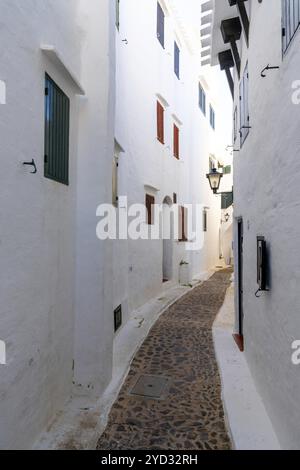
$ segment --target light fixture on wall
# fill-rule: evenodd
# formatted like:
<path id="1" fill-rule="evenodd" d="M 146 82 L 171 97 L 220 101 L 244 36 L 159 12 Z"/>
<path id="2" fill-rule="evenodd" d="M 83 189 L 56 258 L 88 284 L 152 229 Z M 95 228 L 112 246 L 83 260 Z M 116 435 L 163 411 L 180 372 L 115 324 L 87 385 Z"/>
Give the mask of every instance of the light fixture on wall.
<path id="1" fill-rule="evenodd" d="M 218 172 L 216 168 L 213 168 L 210 173 L 206 175 L 209 181 L 210 187 L 214 194 L 222 194 L 218 192 L 220 185 L 221 180 L 223 176 L 223 173 Z"/>

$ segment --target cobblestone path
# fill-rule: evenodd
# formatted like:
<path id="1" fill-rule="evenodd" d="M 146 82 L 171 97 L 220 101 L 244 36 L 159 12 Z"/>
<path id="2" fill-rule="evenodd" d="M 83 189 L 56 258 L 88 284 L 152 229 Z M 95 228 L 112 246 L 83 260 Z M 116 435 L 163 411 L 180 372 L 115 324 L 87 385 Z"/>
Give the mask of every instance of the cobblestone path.
<path id="1" fill-rule="evenodd" d="M 214 274 L 211 279 L 197 287 L 178 301 L 163 314 L 153 327 L 134 359 L 127 379 L 111 411 L 107 427 L 98 444 L 98 449 L 123 450 L 209 450 L 213 449 L 226 450 L 231 447 L 229 438 L 225 428 L 223 408 L 221 398 L 221 383 L 215 356 L 212 333 L 212 326 L 216 316 L 223 303 L 226 291 L 230 281 L 231 271 L 223 270 Z M 152 395 L 160 395 L 160 399 L 130 394 L 137 381 L 140 386 L 134 393 Z M 146 376 L 146 386 L 141 388 L 141 376 Z M 154 382 L 156 378 L 163 379 L 161 383 Z"/>

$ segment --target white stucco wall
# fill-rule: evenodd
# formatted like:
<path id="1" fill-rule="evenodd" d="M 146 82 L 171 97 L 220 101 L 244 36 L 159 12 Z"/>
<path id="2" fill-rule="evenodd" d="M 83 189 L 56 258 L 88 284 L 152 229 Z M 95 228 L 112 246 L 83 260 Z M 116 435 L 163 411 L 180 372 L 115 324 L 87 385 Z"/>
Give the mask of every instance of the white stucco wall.
<path id="1" fill-rule="evenodd" d="M 298 211 L 300 196 L 298 180 L 300 172 L 299 153 L 299 106 L 292 104 L 292 82 L 299 79 L 300 43 L 300 32 L 298 31 L 286 55 L 282 59 L 281 38 L 281 0 L 274 0 L 270 9 L 269 2 L 259 3 L 253 0 L 250 5 L 250 46 L 248 51 L 244 44 L 242 48 L 242 72 L 248 59 L 249 73 L 250 133 L 241 151 L 235 154 L 235 217 L 244 217 L 244 320 L 245 354 L 258 388 L 282 446 L 287 449 L 299 449 L 300 443 L 299 418 L 299 396 L 300 382 L 299 368 L 291 363 L 291 343 L 300 336 L 299 298 L 298 289 L 300 278 L 300 258 L 298 245 L 300 234 Z M 270 292 L 265 293 L 257 300 L 254 295 L 258 287 L 256 280 L 256 238 L 259 234 L 265 236 L 270 256 Z M 261 78 L 260 73 L 266 65 L 280 66 L 280 70 L 269 71 L 266 78 Z M 236 102 L 238 105 L 238 84 L 236 79 Z"/>
<path id="2" fill-rule="evenodd" d="M 110 192 L 110 179 L 104 176 L 113 144 L 113 132 L 106 129 L 113 119 L 112 95 L 108 93 L 108 84 L 114 75 L 110 73 L 108 60 L 114 60 L 113 37 L 109 32 L 108 8 L 112 2 L 91 0 L 87 3 L 74 0 L 45 0 L 41 2 L 30 0 L 1 0 L 0 78 L 6 85 L 6 104 L 0 106 L 0 125 L 2 169 L 0 177 L 0 196 L 1 218 L 0 247 L 1 268 L 0 273 L 0 339 L 6 342 L 7 365 L 1 366 L 0 383 L 0 448 L 28 448 L 69 397 L 72 388 L 74 360 L 77 381 L 90 384 L 90 375 L 98 373 L 94 385 L 106 384 L 110 376 L 111 354 L 109 346 L 109 331 L 112 335 L 110 315 L 109 270 L 104 277 L 102 272 L 111 265 L 109 249 L 96 242 L 96 207 Z M 44 86 L 45 70 L 55 80 L 71 99 L 70 161 L 70 183 L 68 187 L 44 178 Z M 87 98 L 79 102 L 74 85 L 40 50 L 42 44 L 53 45 L 65 63 L 86 87 Z M 38 173 L 33 176 L 21 163 L 32 159 L 36 161 Z M 95 346 L 96 339 L 84 329 L 84 323 L 97 337 L 98 344 L 92 361 L 86 349 Z M 75 310 L 80 318 L 76 323 L 77 338 L 74 355 Z M 88 360 L 90 366 L 85 375 L 81 372 Z M 87 40 L 98 41 L 98 46 L 87 44 Z M 99 103 L 90 101 L 92 93 Z M 81 351 L 81 361 L 77 360 L 78 349 Z M 113 47 L 108 59 L 109 43 Z M 84 126 L 89 126 L 84 138 Z M 78 296 L 74 291 L 76 280 Z M 109 319 L 104 321 L 104 311 Z M 92 57 L 98 53 L 98 61 Z M 80 209 L 81 217 L 75 217 Z M 97 34 L 95 23 L 98 19 Z M 76 261 L 76 249 L 79 255 Z"/>
<path id="3" fill-rule="evenodd" d="M 120 29 L 117 33 L 117 88 L 116 139 L 124 150 L 119 159 L 119 195 L 128 196 L 128 204 L 145 202 L 145 192 L 154 195 L 157 203 L 162 204 L 166 197 L 172 200 L 176 192 L 178 205 L 199 203 L 209 208 L 209 230 L 205 237 L 205 244 L 202 250 L 192 253 L 186 252 L 184 243 L 173 242 L 173 282 L 179 282 L 179 265 L 182 260 L 189 262 L 191 277 L 205 272 L 219 262 L 219 245 L 220 199 L 212 195 L 205 176 L 209 168 L 209 153 L 221 159 L 226 146 L 230 143 L 230 131 L 227 139 L 223 137 L 223 129 L 218 121 L 223 109 L 223 104 L 219 105 L 214 87 L 207 87 L 207 116 L 204 117 L 198 105 L 198 85 L 201 75 L 205 76 L 208 72 L 199 68 L 199 37 L 195 32 L 200 22 L 200 4 L 195 2 L 189 7 L 187 16 L 184 2 L 172 1 L 161 2 L 166 13 L 165 28 L 165 50 L 156 38 L 157 1 L 153 0 L 143 2 L 136 0 L 122 0 L 120 4 Z M 121 302 L 127 313 L 143 304 L 162 289 L 163 240 L 157 241 L 138 241 L 121 242 L 122 247 L 114 250 L 114 293 L 115 307 Z M 157 95 L 167 103 L 165 114 L 165 146 L 158 142 L 156 136 L 156 107 Z M 180 128 L 180 161 L 173 158 L 173 129 L 174 115 L 182 124 Z M 175 75 L 173 62 L 174 39 L 180 47 L 180 81 Z M 209 123 L 209 105 L 210 101 L 216 110 L 217 130 L 213 133 Z M 220 87 L 224 97 L 227 93 L 227 84 L 221 80 Z M 228 121 L 230 124 L 230 110 L 228 110 Z"/>

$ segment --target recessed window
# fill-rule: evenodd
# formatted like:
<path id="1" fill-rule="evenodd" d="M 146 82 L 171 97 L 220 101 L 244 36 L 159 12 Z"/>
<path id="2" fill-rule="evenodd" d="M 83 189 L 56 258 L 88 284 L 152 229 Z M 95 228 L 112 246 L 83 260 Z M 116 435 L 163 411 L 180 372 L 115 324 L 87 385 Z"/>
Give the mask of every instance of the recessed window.
<path id="1" fill-rule="evenodd" d="M 157 5 L 157 37 L 162 47 L 164 48 L 165 34 L 165 15 L 163 10 L 160 4 L 158 2 Z"/>
<path id="2" fill-rule="evenodd" d="M 283 42 L 282 40 L 283 53 L 286 52 L 296 33 L 299 28 L 300 24 L 300 0 L 282 0 L 282 20 L 283 26 L 282 30 Z"/>
<path id="3" fill-rule="evenodd" d="M 248 101 L 249 91 L 249 82 L 248 65 L 247 65 L 244 72 L 243 77 L 240 84 L 240 136 L 241 148 L 244 143 L 246 139 L 249 134 L 250 128 L 249 103 Z"/>
<path id="4" fill-rule="evenodd" d="M 200 83 L 199 86 L 199 106 L 204 115 L 206 115 L 206 95 L 204 90 Z"/>
<path id="5" fill-rule="evenodd" d="M 173 153 L 175 158 L 179 160 L 180 156 L 180 131 L 177 125 L 175 124 L 174 123 L 173 135 L 174 133 L 173 140 Z"/>
<path id="6" fill-rule="evenodd" d="M 180 79 L 180 50 L 176 42 L 174 42 L 174 71 L 178 79 Z"/>
<path id="7" fill-rule="evenodd" d="M 120 328 L 122 325 L 122 305 L 119 305 L 114 311 L 114 331 L 117 332 Z"/>
<path id="8" fill-rule="evenodd" d="M 188 236 L 187 238 L 188 232 L 188 228 L 187 230 L 188 224 L 188 210 L 186 207 L 180 206 L 179 209 L 179 242 L 187 242 L 188 240 Z"/>
<path id="9" fill-rule="evenodd" d="M 154 223 L 154 215 L 155 201 L 155 197 L 151 195 L 147 194 L 146 195 L 146 199 L 145 204 L 146 202 L 147 220 L 147 224 L 149 225 L 153 225 Z"/>
<path id="10" fill-rule="evenodd" d="M 115 0 L 116 2 L 116 26 L 119 32 L 120 26 L 120 1 L 122 0 Z"/>
<path id="11" fill-rule="evenodd" d="M 44 176 L 57 182 L 67 185 L 69 184 L 69 138 L 70 116 L 70 100 L 66 95 L 46 73 L 45 86 L 45 127 L 44 160 Z"/>
<path id="12" fill-rule="evenodd" d="M 158 100 L 157 102 L 157 138 L 160 143 L 164 144 L 164 108 Z"/>
<path id="13" fill-rule="evenodd" d="M 215 130 L 215 112 L 212 106 L 210 104 L 210 124 L 213 130 Z"/>
<path id="14" fill-rule="evenodd" d="M 203 231 L 206 232 L 208 231 L 208 215 L 207 210 L 206 208 L 203 212 Z"/>

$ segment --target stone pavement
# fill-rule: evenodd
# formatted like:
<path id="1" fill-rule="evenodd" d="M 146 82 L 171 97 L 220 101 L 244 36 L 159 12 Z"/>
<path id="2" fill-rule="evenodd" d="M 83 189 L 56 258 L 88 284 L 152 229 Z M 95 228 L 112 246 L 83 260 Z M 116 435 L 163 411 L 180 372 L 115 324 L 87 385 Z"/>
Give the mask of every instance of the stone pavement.
<path id="1" fill-rule="evenodd" d="M 221 384 L 215 355 L 212 332 L 212 326 L 216 316 L 224 300 L 226 291 L 230 284 L 231 270 L 224 270 L 216 273 L 207 281 L 194 289 L 174 304 L 159 318 L 133 360 L 128 376 L 111 411 L 107 427 L 98 444 L 97 449 L 122 450 L 209 450 L 213 449 L 226 450 L 232 447 L 226 430 L 221 395 Z M 132 389 L 138 384 L 136 390 Z"/>

